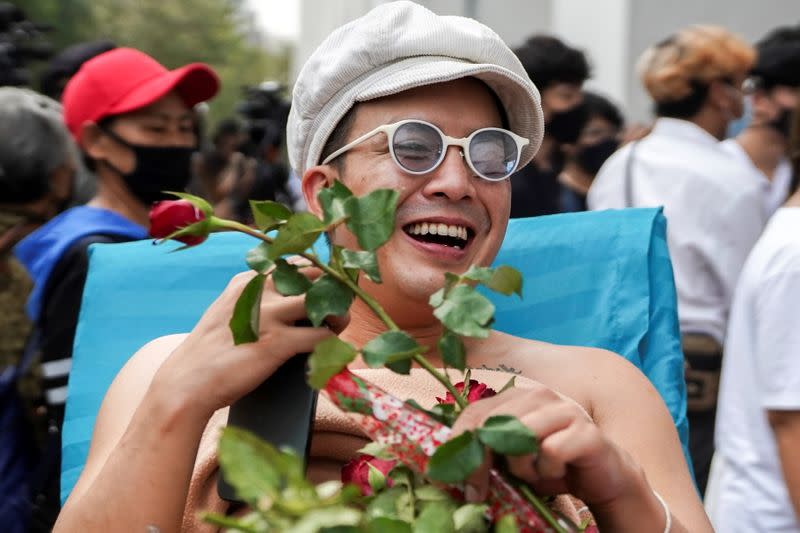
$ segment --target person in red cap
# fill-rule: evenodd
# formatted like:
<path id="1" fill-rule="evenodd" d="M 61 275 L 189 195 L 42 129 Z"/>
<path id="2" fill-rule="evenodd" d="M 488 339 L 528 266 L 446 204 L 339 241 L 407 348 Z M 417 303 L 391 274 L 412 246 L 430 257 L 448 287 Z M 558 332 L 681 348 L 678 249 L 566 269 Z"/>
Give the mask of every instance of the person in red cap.
<path id="1" fill-rule="evenodd" d="M 65 124 L 97 178 L 97 192 L 87 205 L 73 208 L 63 212 L 20 242 L 14 250 L 16 256 L 27 268 L 35 284 L 27 305 L 27 312 L 35 325 L 34 348 L 41 352 L 45 394 L 51 431 L 57 434 L 62 423 L 74 336 L 88 264 L 87 248 L 90 244 L 122 242 L 147 238 L 148 213 L 152 203 L 166 197 L 164 191 L 183 191 L 189 182 L 192 156 L 197 144 L 192 107 L 213 97 L 219 89 L 219 79 L 210 67 L 196 63 L 170 71 L 146 54 L 132 48 L 118 48 L 96 56 L 85 63 L 65 87 L 62 101 Z M 60 438 L 53 446 L 52 489 L 37 521 L 53 523 L 58 510 Z"/>

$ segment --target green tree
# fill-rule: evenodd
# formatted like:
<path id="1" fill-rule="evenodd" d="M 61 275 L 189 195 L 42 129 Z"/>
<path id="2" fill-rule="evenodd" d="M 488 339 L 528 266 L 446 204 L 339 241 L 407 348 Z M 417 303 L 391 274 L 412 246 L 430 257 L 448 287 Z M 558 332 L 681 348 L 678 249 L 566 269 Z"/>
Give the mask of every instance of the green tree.
<path id="1" fill-rule="evenodd" d="M 122 46 L 130 46 L 148 53 L 169 68 L 197 61 L 208 63 L 217 71 L 222 81 L 222 91 L 210 104 L 210 123 L 234 113 L 236 103 L 240 99 L 242 86 L 254 84 L 269 79 L 286 82 L 288 78 L 288 61 L 290 49 L 285 47 L 277 52 L 269 52 L 263 44 L 264 40 L 243 0 L 184 0 L 178 1 L 146 0 L 26 0 L 24 8 L 32 19 L 54 25 L 56 30 L 51 39 L 59 49 L 79 41 L 107 38 Z"/>

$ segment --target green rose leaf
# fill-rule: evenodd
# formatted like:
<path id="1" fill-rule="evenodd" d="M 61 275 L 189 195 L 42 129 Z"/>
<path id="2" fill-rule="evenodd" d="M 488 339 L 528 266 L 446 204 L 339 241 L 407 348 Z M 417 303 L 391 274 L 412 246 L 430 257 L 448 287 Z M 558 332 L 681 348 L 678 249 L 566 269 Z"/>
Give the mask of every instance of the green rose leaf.
<path id="1" fill-rule="evenodd" d="M 299 213 L 291 216 L 285 225 L 281 226 L 269 250 L 269 257 L 273 260 L 287 254 L 298 254 L 304 252 L 314 243 L 325 227 L 322 222 L 317 217 L 310 213 Z"/>
<path id="2" fill-rule="evenodd" d="M 250 268 L 262 274 L 269 270 L 274 265 L 273 261 L 269 258 L 269 244 L 263 242 L 247 252 L 246 261 Z"/>
<path id="3" fill-rule="evenodd" d="M 352 192 L 343 184 L 336 179 L 331 187 L 323 188 L 318 194 L 318 198 L 322 207 L 324 216 L 323 220 L 326 225 L 348 218 L 346 207 L 347 200 L 353 196 Z"/>
<path id="4" fill-rule="evenodd" d="M 515 387 L 515 384 L 516 376 L 512 376 L 506 383 L 498 392 L 498 394 Z"/>
<path id="5" fill-rule="evenodd" d="M 521 297 L 522 295 L 522 286 L 523 280 L 520 272 L 512 267 L 506 265 L 502 265 L 495 268 L 492 276 L 486 285 L 487 287 L 496 292 L 506 295 L 516 294 Z"/>
<path id="6" fill-rule="evenodd" d="M 433 418 L 446 425 L 452 427 L 457 417 L 455 410 L 456 404 L 435 404 L 428 412 Z"/>
<path id="7" fill-rule="evenodd" d="M 485 421 L 483 426 L 477 429 L 477 436 L 480 441 L 499 454 L 516 456 L 534 453 L 538 450 L 538 442 L 533 432 L 515 417 L 508 415 L 497 415 L 489 418 Z"/>
<path id="8" fill-rule="evenodd" d="M 229 426 L 223 429 L 218 445 L 218 456 L 224 478 L 235 490 L 238 496 L 252 505 L 265 495 L 273 497 L 280 491 L 283 481 L 279 465 L 291 460 L 254 435 L 242 429 Z M 287 464 L 283 468 L 290 468 Z"/>
<path id="9" fill-rule="evenodd" d="M 413 530 L 414 533 L 455 533 L 455 529 L 453 517 L 453 506 L 447 502 L 437 501 L 433 501 L 424 506 L 424 507 L 414 523 Z"/>
<path id="10" fill-rule="evenodd" d="M 387 486 L 386 477 L 383 473 L 370 463 L 367 463 L 368 467 L 368 483 L 374 494 L 378 493 L 384 489 Z"/>
<path id="11" fill-rule="evenodd" d="M 373 441 L 372 441 L 367 444 L 357 451 L 360 454 L 364 454 L 373 456 L 380 459 L 390 460 L 394 458 L 393 456 L 386 451 L 386 446 Z"/>
<path id="12" fill-rule="evenodd" d="M 493 291 L 506 295 L 510 295 L 515 293 L 522 297 L 522 276 L 520 272 L 512 267 L 504 265 L 492 268 L 473 266 L 461 277 L 481 283 Z"/>
<path id="13" fill-rule="evenodd" d="M 513 514 L 506 514 L 499 518 L 495 523 L 494 529 L 494 533 L 519 533 L 519 528 L 516 519 Z"/>
<path id="14" fill-rule="evenodd" d="M 464 344 L 460 337 L 449 330 L 445 329 L 437 344 L 439 351 L 444 363 L 449 366 L 463 371 L 466 366 L 466 352 Z"/>
<path id="15" fill-rule="evenodd" d="M 285 296 L 291 296 L 305 293 L 312 285 L 311 281 L 304 275 L 299 270 L 297 266 L 289 263 L 283 259 L 277 259 L 275 262 L 276 268 L 272 275 L 275 288 L 279 293 Z"/>
<path id="16" fill-rule="evenodd" d="M 288 528 L 284 529 L 284 533 L 319 533 L 322 531 L 326 531 L 330 532 L 335 531 L 341 532 L 350 531 L 358 531 L 345 526 L 350 526 L 354 529 L 360 522 L 363 514 L 358 510 L 343 506 L 335 506 L 331 507 L 314 509 L 304 514 L 295 524 Z"/>
<path id="17" fill-rule="evenodd" d="M 366 512 L 367 517 L 371 520 L 379 517 L 383 517 L 410 522 L 413 520 L 414 512 L 409 492 L 406 487 L 392 487 L 381 492 L 376 495 L 367 507 Z"/>
<path id="18" fill-rule="evenodd" d="M 482 267 L 472 265 L 462 276 L 462 278 L 474 281 L 481 283 L 488 283 L 491 278 L 493 274 L 493 269 L 489 267 Z"/>
<path id="19" fill-rule="evenodd" d="M 367 525 L 367 533 L 412 533 L 411 525 L 407 522 L 397 519 L 381 516 L 379 516 L 369 521 Z"/>
<path id="20" fill-rule="evenodd" d="M 457 509 L 453 514 L 453 520 L 457 533 L 484 533 L 488 531 L 488 525 L 486 517 L 488 506 L 484 504 L 466 504 Z"/>
<path id="21" fill-rule="evenodd" d="M 387 189 L 378 189 L 363 197 L 351 197 L 345 203 L 345 208 L 349 217 L 346 224 L 356 237 L 360 246 L 367 251 L 374 251 L 388 240 L 394 230 L 396 205 L 399 194 L 395 191 Z"/>
<path id="22" fill-rule="evenodd" d="M 448 292 L 439 306 L 435 308 L 434 314 L 442 323 L 445 327 L 457 334 L 464 336 L 482 338 L 488 337 L 494 314 L 494 306 L 486 297 L 475 291 L 473 287 L 465 285 L 457 285 Z"/>
<path id="23" fill-rule="evenodd" d="M 353 291 L 348 287 L 328 274 L 324 274 L 315 281 L 306 293 L 305 306 L 308 316 L 314 326 L 320 326 L 326 317 L 330 315 L 339 316 L 344 315 L 350 307 L 354 297 Z"/>
<path id="24" fill-rule="evenodd" d="M 411 359 L 414 355 L 421 352 L 423 348 L 411 337 L 407 333 L 400 331 L 387 331 L 369 341 L 362 349 L 362 353 L 364 360 L 369 366 L 374 368 L 402 362 L 408 363 L 408 367 L 410 370 Z M 400 368 L 405 368 L 405 366 L 400 366 Z"/>
<path id="25" fill-rule="evenodd" d="M 205 214 L 206 218 L 210 218 L 213 213 L 213 207 L 205 199 L 185 192 L 165 191 L 166 193 L 188 201 Z"/>
<path id="26" fill-rule="evenodd" d="M 289 208 L 277 202 L 271 201 L 262 201 L 250 200 L 250 205 L 256 227 L 262 231 L 268 231 L 273 229 L 289 219 L 293 213 Z"/>
<path id="27" fill-rule="evenodd" d="M 427 475 L 433 480 L 451 484 L 464 481 L 480 466 L 484 458 L 484 448 L 473 432 L 467 431 L 439 446 L 429 460 L 427 467 Z"/>
<path id="28" fill-rule="evenodd" d="M 451 499 L 449 495 L 442 490 L 432 485 L 423 485 L 415 489 L 415 495 L 418 500 L 423 501 L 450 501 Z"/>
<path id="29" fill-rule="evenodd" d="M 366 251 L 358 251 L 343 249 L 341 252 L 343 267 L 362 270 L 370 280 L 376 283 L 381 283 L 380 273 L 378 267 L 377 257 L 374 252 Z"/>
<path id="30" fill-rule="evenodd" d="M 251 342 L 255 342 L 259 337 L 260 307 L 261 300 L 265 278 L 264 274 L 256 274 L 247 284 L 236 302 L 233 314 L 229 322 L 229 326 L 232 332 L 235 345 Z"/>
<path id="31" fill-rule="evenodd" d="M 330 378 L 344 369 L 349 363 L 355 359 L 357 352 L 355 348 L 348 343 L 341 340 L 337 337 L 333 336 L 318 342 L 309 358 L 308 382 L 311 387 L 318 390 L 324 388 Z"/>

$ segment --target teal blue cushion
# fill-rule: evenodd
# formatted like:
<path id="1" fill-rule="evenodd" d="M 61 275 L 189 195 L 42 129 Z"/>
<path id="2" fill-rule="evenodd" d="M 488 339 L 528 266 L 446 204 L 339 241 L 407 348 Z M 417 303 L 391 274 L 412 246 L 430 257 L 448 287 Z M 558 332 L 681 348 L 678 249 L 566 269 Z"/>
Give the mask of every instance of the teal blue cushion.
<path id="1" fill-rule="evenodd" d="M 672 415 L 686 453 L 687 432 L 685 387 L 676 310 L 676 296 L 665 236 L 666 221 L 658 209 L 628 209 L 512 220 L 496 263 L 512 265 L 524 273 L 524 298 L 490 295 L 497 307 L 497 329 L 516 335 L 555 343 L 601 347 L 621 354 L 642 370 L 661 394 Z M 90 265 L 75 342 L 63 436 L 61 500 L 67 497 L 84 466 L 96 414 L 108 386 L 125 361 L 148 340 L 167 334 L 188 331 L 235 273 L 245 270 L 244 255 L 255 240 L 241 234 L 216 234 L 204 245 L 177 253 L 167 253 L 179 245 L 172 243 L 154 247 L 149 241 L 91 246 Z"/>

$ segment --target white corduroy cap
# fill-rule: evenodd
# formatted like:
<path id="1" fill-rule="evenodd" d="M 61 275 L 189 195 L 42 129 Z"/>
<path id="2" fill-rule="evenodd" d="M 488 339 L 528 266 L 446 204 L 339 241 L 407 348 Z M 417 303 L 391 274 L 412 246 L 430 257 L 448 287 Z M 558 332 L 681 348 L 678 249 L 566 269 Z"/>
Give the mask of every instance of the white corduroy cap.
<path id="1" fill-rule="evenodd" d="M 524 149 L 519 168 L 531 160 L 541 144 L 544 126 L 539 93 L 514 53 L 495 32 L 475 20 L 453 16 L 439 16 L 419 5 L 409 1 L 400 1 L 380 5 L 362 17 L 339 28 L 326 38 L 304 65 L 294 86 L 292 104 L 287 126 L 288 152 L 291 166 L 300 177 L 309 168 L 319 163 L 321 153 L 334 128 L 354 104 L 394 94 L 417 87 L 468 77 L 479 78 L 495 92 L 503 105 L 512 131 L 530 140 L 530 144 Z"/>

